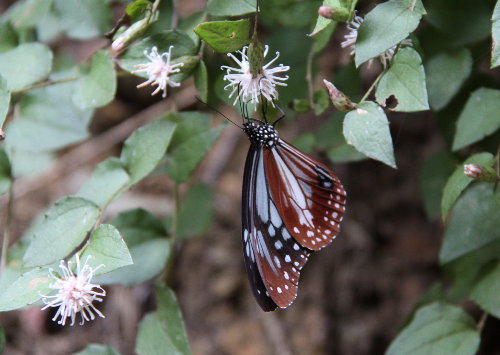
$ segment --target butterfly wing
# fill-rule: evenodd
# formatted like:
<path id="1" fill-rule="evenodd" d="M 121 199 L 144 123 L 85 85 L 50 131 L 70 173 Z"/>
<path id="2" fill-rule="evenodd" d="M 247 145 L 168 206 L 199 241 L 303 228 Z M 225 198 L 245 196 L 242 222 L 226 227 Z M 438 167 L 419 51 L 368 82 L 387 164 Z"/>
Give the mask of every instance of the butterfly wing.
<path id="1" fill-rule="evenodd" d="M 324 165 L 310 158 L 286 142 L 280 139 L 275 149 L 264 149 L 265 159 L 265 169 L 267 180 L 271 182 L 269 186 L 271 195 L 277 209 L 287 229 L 295 240 L 302 246 L 312 250 L 318 250 L 327 245 L 335 238 L 339 231 L 339 225 L 343 218 L 345 207 L 345 191 L 338 178 Z"/>
<path id="2" fill-rule="evenodd" d="M 293 302 L 297 295 L 298 283 L 301 269 L 309 257 L 309 251 L 301 246 L 293 239 L 272 199 L 266 176 L 264 158 L 264 152 L 269 150 L 252 145 L 248 154 L 244 173 L 242 207 L 244 257 L 247 273 L 254 295 L 262 309 L 266 311 L 274 310 L 277 306 L 281 308 L 286 308 Z"/>

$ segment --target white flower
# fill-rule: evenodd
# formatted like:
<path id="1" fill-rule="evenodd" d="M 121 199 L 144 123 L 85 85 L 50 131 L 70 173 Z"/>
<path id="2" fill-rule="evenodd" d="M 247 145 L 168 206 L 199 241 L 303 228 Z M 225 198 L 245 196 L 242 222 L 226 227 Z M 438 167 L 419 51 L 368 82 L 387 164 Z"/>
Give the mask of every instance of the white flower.
<path id="1" fill-rule="evenodd" d="M 350 55 L 354 55 L 355 53 L 356 42 L 358 34 L 358 30 L 364 20 L 361 16 L 356 15 L 351 22 L 347 24 L 347 28 L 350 32 L 344 36 L 345 40 L 341 44 L 342 48 L 350 47 Z M 394 45 L 378 56 L 381 63 L 385 69 L 391 61 L 396 51 L 397 45 Z M 400 44 L 405 45 L 412 45 L 411 40 L 407 39 L 401 41 Z"/>
<path id="2" fill-rule="evenodd" d="M 237 59 L 235 55 L 228 53 L 228 55 L 238 64 L 239 68 L 235 68 L 227 66 L 222 66 L 221 69 L 227 69 L 227 73 L 224 77 L 224 80 L 228 80 L 229 84 L 224 87 L 224 90 L 233 87 L 229 97 L 230 99 L 237 91 L 238 93 L 235 99 L 234 106 L 240 98 L 246 103 L 250 102 L 255 104 L 259 103 L 259 98 L 261 95 L 274 105 L 273 100 L 278 99 L 278 93 L 275 86 L 288 86 L 284 81 L 288 79 L 288 76 L 277 76 L 277 74 L 288 71 L 291 67 L 280 65 L 273 68 L 269 68 L 274 61 L 279 57 L 279 52 L 276 52 L 276 57 L 262 67 L 258 74 L 254 77 L 250 71 L 250 66 L 249 59 L 246 53 L 248 47 L 245 46 L 242 50 L 237 52 L 241 54 L 241 61 Z M 269 48 L 266 44 L 264 51 L 263 56 L 267 55 Z"/>
<path id="3" fill-rule="evenodd" d="M 52 319 L 54 321 L 59 318 L 58 324 L 65 326 L 66 318 L 71 318 L 71 326 L 74 326 L 76 315 L 80 312 L 81 319 L 80 326 L 86 321 L 95 320 L 95 313 L 102 318 L 106 317 L 93 305 L 94 301 L 101 302 L 106 294 L 105 290 L 99 285 L 90 283 L 92 277 L 95 271 L 105 265 L 100 265 L 94 269 L 88 265 L 89 256 L 82 267 L 77 253 L 76 262 L 76 276 L 70 268 L 71 261 L 66 263 L 62 259 L 59 266 L 62 272 L 62 277 L 57 276 L 52 269 L 49 269 L 49 275 L 57 281 L 48 287 L 52 289 L 57 290 L 57 294 L 52 296 L 42 296 L 42 300 L 47 305 L 42 308 L 43 310 L 49 307 L 59 307 L 56 314 Z"/>
<path id="4" fill-rule="evenodd" d="M 157 47 L 153 47 L 149 54 L 144 50 L 144 55 L 148 58 L 149 62 L 148 63 L 135 65 L 139 70 L 132 71 L 132 74 L 144 72 L 148 75 L 148 80 L 137 86 L 137 88 L 141 88 L 150 84 L 157 87 L 152 94 L 153 96 L 162 90 L 163 92 L 162 97 L 165 98 L 167 93 L 167 85 L 174 87 L 180 86 L 180 83 L 173 81 L 170 77 L 172 74 L 180 72 L 179 67 L 183 67 L 184 63 L 178 63 L 171 65 L 171 51 L 174 46 L 170 46 L 168 52 L 160 54 L 158 52 Z M 163 57 L 167 58 L 165 63 Z"/>

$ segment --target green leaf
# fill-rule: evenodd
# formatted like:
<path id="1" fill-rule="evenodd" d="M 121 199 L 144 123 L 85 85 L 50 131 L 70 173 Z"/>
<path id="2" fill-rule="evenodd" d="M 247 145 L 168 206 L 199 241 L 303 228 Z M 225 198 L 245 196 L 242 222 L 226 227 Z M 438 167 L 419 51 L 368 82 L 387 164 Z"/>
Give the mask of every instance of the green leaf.
<path id="1" fill-rule="evenodd" d="M 0 328 L 0 353 L 4 353 L 6 345 L 6 338 L 4 329 L 1 325 Z"/>
<path id="2" fill-rule="evenodd" d="M 484 277 L 480 279 L 478 283 L 474 287 L 471 293 L 471 299 L 479 305 L 482 309 L 500 319 L 500 262 L 496 262 Z"/>
<path id="3" fill-rule="evenodd" d="M 467 177 L 464 173 L 464 165 L 469 164 L 476 164 L 481 166 L 490 167 L 494 164 L 495 158 L 492 154 L 485 152 L 474 155 L 470 157 L 457 167 L 455 169 L 453 173 L 449 178 L 444 187 L 441 204 L 441 215 L 444 222 L 448 215 L 449 211 L 453 206 L 455 202 L 462 192 L 474 179 Z"/>
<path id="4" fill-rule="evenodd" d="M 357 0 L 324 0 L 321 6 L 328 6 L 332 8 L 334 13 L 337 16 L 332 19 L 328 19 L 319 15 L 318 15 L 315 26 L 312 32 L 309 36 L 316 36 L 327 28 L 331 27 L 335 28 L 336 24 L 335 20 L 343 22 L 347 22 L 353 15 Z"/>
<path id="5" fill-rule="evenodd" d="M 207 232 L 211 226 L 213 218 L 213 193 L 211 189 L 208 185 L 198 184 L 191 187 L 189 191 L 183 200 L 178 222 L 178 236 L 182 239 L 188 239 L 202 234 Z"/>
<path id="6" fill-rule="evenodd" d="M 355 63 L 357 67 L 372 58 L 376 57 L 397 44 L 409 36 L 417 27 L 422 16 L 426 13 L 420 0 L 416 1 L 414 9 L 411 9 L 412 0 L 402 0 L 400 1 L 388 1 L 378 5 L 368 13 L 359 29 L 356 42 Z"/>
<path id="7" fill-rule="evenodd" d="M 369 157 L 382 162 L 396 169 L 392 140 L 389 128 L 389 123 L 383 110 L 378 105 L 373 102 L 365 101 L 358 105 L 357 109 L 347 113 L 344 120 L 343 133 L 346 139 L 347 143 L 353 146 L 359 151 Z"/>
<path id="8" fill-rule="evenodd" d="M 183 320 L 182 315 L 175 296 L 173 292 L 165 286 L 157 286 L 157 297 L 158 311 L 150 313 L 145 316 L 139 325 L 139 329 L 137 338 L 136 351 L 139 355 L 162 354 L 182 355 L 191 353 Z"/>
<path id="9" fill-rule="evenodd" d="M 113 158 L 108 158 L 99 164 L 91 176 L 81 188 L 76 196 L 81 197 L 93 202 L 100 207 L 104 207 L 117 198 L 126 186 L 128 186 L 130 181 L 129 176 L 125 170 L 123 164 L 119 159 Z"/>
<path id="10" fill-rule="evenodd" d="M 23 274 L 5 289 L 2 290 L 0 294 L 0 311 L 7 311 L 21 308 L 31 304 L 39 300 L 42 295 L 47 295 L 52 291 L 49 287 L 50 282 L 48 269 L 44 268 L 37 268 Z"/>
<path id="11" fill-rule="evenodd" d="M 124 52 L 120 59 L 120 63 L 122 68 L 130 72 L 136 70 L 135 65 L 147 63 L 148 61 L 144 54 L 145 50 L 148 54 L 156 46 L 159 54 L 168 52 L 170 46 L 174 46 L 171 52 L 171 60 L 174 61 L 183 56 L 193 56 L 197 55 L 197 48 L 189 36 L 182 31 L 176 30 L 169 30 L 160 32 L 145 38 L 135 44 L 130 46 L 128 50 Z M 146 73 L 142 76 L 139 72 L 138 76 L 147 77 Z"/>
<path id="12" fill-rule="evenodd" d="M 7 115 L 9 108 L 11 97 L 10 91 L 8 89 L 6 80 L 0 75 L 0 128 L 2 128 L 4 124 L 5 119 Z"/>
<path id="13" fill-rule="evenodd" d="M 132 21 L 133 22 L 135 22 L 142 19 L 146 13 L 148 11 L 152 9 L 152 4 L 150 1 L 146 0 L 135 0 L 127 6 L 125 11 Z"/>
<path id="14" fill-rule="evenodd" d="M 229 21 L 214 21 L 202 23 L 194 29 L 194 32 L 210 46 L 216 51 L 222 53 L 232 52 L 241 49 L 242 47 L 250 42 L 249 37 L 250 24 L 249 20 L 243 19 L 245 20 Z"/>
<path id="15" fill-rule="evenodd" d="M 160 220 L 145 210 L 141 209 L 135 209 L 120 213 L 117 217 L 109 222 L 118 229 L 126 241 L 128 246 L 131 247 L 138 245 L 146 241 L 159 238 L 165 238 L 167 233 L 161 220 Z"/>
<path id="16" fill-rule="evenodd" d="M 93 231 L 87 244 L 80 258 L 82 261 L 86 261 L 89 256 L 91 257 L 88 262 L 88 264 L 95 269 L 100 265 L 104 265 L 95 272 L 95 275 L 98 275 L 110 272 L 125 266 L 134 264 L 132 258 L 125 242 L 119 232 L 114 226 L 107 224 L 101 224 L 98 228 Z"/>
<path id="17" fill-rule="evenodd" d="M 92 58 L 90 66 L 82 75 L 78 81 L 72 98 L 77 107 L 82 109 L 99 107 L 107 104 L 113 100 L 116 92 L 116 74 L 113 61 L 107 53 L 101 50 L 96 53 Z"/>
<path id="18" fill-rule="evenodd" d="M 52 67 L 52 60 L 53 56 L 51 51 L 47 46 L 40 43 L 25 43 L 9 51 L 0 54 L 0 73 L 7 82 L 7 87 L 12 91 L 16 91 L 27 87 L 36 82 L 46 78 L 50 72 Z"/>
<path id="19" fill-rule="evenodd" d="M 81 198 L 75 197 L 66 197 L 53 204 L 46 212 L 43 221 L 33 232 L 33 238 L 24 256 L 23 261 L 26 267 L 40 266 L 51 264 L 64 258 L 74 250 L 85 238 L 96 222 L 100 214 L 99 208 L 91 202 Z"/>
<path id="20" fill-rule="evenodd" d="M 457 302 L 461 302 L 468 299 L 473 288 L 481 278 L 485 276 L 485 266 L 493 261 L 498 260 L 498 255 L 500 255 L 500 238 L 490 243 L 451 262 L 443 266 L 447 277 L 452 280 L 452 285 L 447 291 L 447 298 Z"/>
<path id="21" fill-rule="evenodd" d="M 313 37 L 314 43 L 313 47 L 314 53 L 319 53 L 327 46 L 336 27 L 337 23 L 338 22 L 332 21 L 330 21 L 330 22 L 320 33 L 316 34 L 310 34 L 315 36 Z"/>
<path id="22" fill-rule="evenodd" d="M 127 168 L 130 178 L 130 183 L 134 184 L 149 174 L 157 165 L 164 155 L 169 144 L 176 127 L 176 125 L 168 121 L 161 120 L 149 124 L 136 130 L 125 142 L 120 158 Z"/>
<path id="23" fill-rule="evenodd" d="M 452 149 L 455 151 L 469 145 L 482 139 L 486 136 L 491 134 L 500 128 L 500 97 L 500 90 L 485 88 L 480 88 L 473 92 L 470 96 L 464 108 L 457 121 L 457 128 L 454 139 Z"/>
<path id="24" fill-rule="evenodd" d="M 20 1 L 13 5 L 7 12 L 7 16 L 12 24 L 16 29 L 22 29 L 31 28 L 35 26 L 49 11 L 51 6 L 52 6 L 53 0 L 28 0 L 24 1 Z"/>
<path id="25" fill-rule="evenodd" d="M 7 136 L 6 143 L 9 149 L 37 152 L 49 151 L 59 149 L 80 141 L 88 137 L 87 127 L 93 113 L 93 110 L 81 110 L 75 107 L 70 98 L 68 90 L 72 88 L 73 84 L 64 84 L 33 91 L 23 96 L 15 112 L 15 119 L 7 128 Z"/>
<path id="26" fill-rule="evenodd" d="M 500 40 L 500 1 L 497 1 L 494 10 L 492 17 L 492 48 L 491 69 L 492 69 L 500 65 L 500 48 L 499 44 Z"/>
<path id="27" fill-rule="evenodd" d="M 325 111 L 329 106 L 330 100 L 327 92 L 323 89 L 319 89 L 315 91 L 314 92 L 313 97 L 313 101 L 315 105 L 314 110 L 316 115 L 319 115 Z"/>
<path id="28" fill-rule="evenodd" d="M 172 143 L 167 151 L 165 168 L 170 177 L 177 183 L 181 183 L 187 180 L 192 172 L 211 147 L 225 126 L 223 125 L 213 128 L 209 127 L 211 117 L 209 114 L 197 112 L 183 112 L 176 114 L 171 114 L 167 116 L 167 120 L 177 123 L 177 129 L 172 139 Z"/>
<path id="29" fill-rule="evenodd" d="M 417 311 L 411 323 L 402 330 L 391 344 L 385 355 L 413 354 L 416 355 L 438 355 L 445 354 L 464 355 L 475 354 L 479 347 L 480 337 L 472 318 L 461 309 L 448 304 L 436 302 L 421 308 Z"/>
<path id="30" fill-rule="evenodd" d="M 301 1 L 289 0 L 267 0 L 259 3 L 259 7 L 260 12 L 264 16 L 259 17 L 259 21 L 266 22 L 266 28 L 273 28 L 275 33 L 277 28 L 285 27 L 281 29 L 289 33 L 291 29 L 286 27 L 294 27 L 299 29 L 305 40 L 304 31 L 310 31 L 310 26 L 316 17 L 317 11 L 321 4 L 320 0 Z M 291 41 L 286 41 L 285 45 L 292 46 L 296 45 Z M 276 48 L 269 44 L 272 49 Z"/>
<path id="31" fill-rule="evenodd" d="M 428 15 L 426 19 L 430 24 L 451 38 L 455 46 L 462 46 L 465 44 L 473 43 L 487 38 L 490 32 L 490 17 L 493 11 L 493 3 L 490 1 L 449 0 L 429 0 L 425 3 L 428 10 Z"/>
<path id="32" fill-rule="evenodd" d="M 255 12 L 256 8 L 256 0 L 208 0 L 207 9 L 210 14 L 216 16 L 235 16 L 242 15 Z"/>
<path id="33" fill-rule="evenodd" d="M 0 145 L 0 195 L 2 195 L 9 191 L 11 184 L 12 180 L 11 175 L 11 168 L 9 160 L 6 153 L 4 149 Z"/>
<path id="34" fill-rule="evenodd" d="M 54 0 L 57 13 L 63 27 L 70 38 L 83 40 L 98 37 L 111 29 L 111 24 L 112 14 L 109 2 L 100 0 Z"/>
<path id="35" fill-rule="evenodd" d="M 0 53 L 5 52 L 14 48 L 18 45 L 18 34 L 11 25 L 10 22 L 0 21 Z"/>
<path id="36" fill-rule="evenodd" d="M 110 222 L 113 225 L 118 229 L 128 245 L 134 264 L 122 268 L 106 274 L 95 277 L 96 282 L 103 284 L 117 284 L 132 285 L 141 283 L 151 279 L 158 275 L 163 269 L 170 254 L 170 244 L 166 238 L 166 231 L 161 221 L 144 210 L 138 209 L 122 213 Z"/>
<path id="37" fill-rule="evenodd" d="M 200 60 L 199 64 L 196 69 L 194 76 L 194 80 L 196 89 L 198 93 L 198 96 L 202 101 L 207 102 L 208 98 L 208 74 L 206 66 L 204 62 Z"/>
<path id="38" fill-rule="evenodd" d="M 184 31 L 191 39 L 198 47 L 200 38 L 198 36 L 194 31 L 194 28 L 204 21 L 207 16 L 207 11 L 199 11 L 201 12 L 196 12 L 181 20 L 179 24 L 178 29 Z"/>
<path id="39" fill-rule="evenodd" d="M 382 76 L 376 90 L 376 100 L 380 105 L 385 106 L 386 101 L 389 97 L 394 96 L 397 102 L 396 106 L 390 110 L 402 112 L 412 112 L 425 110 L 429 109 L 425 79 L 425 74 L 420 55 L 412 48 L 407 47 L 399 50 L 393 58 L 390 68 Z"/>
<path id="40" fill-rule="evenodd" d="M 74 355 L 120 355 L 120 353 L 112 347 L 108 345 L 96 344 L 89 344 L 84 350 L 71 354 Z M 142 0 L 145 1 L 147 0 Z"/>
<path id="41" fill-rule="evenodd" d="M 498 201 L 493 189 L 493 184 L 485 183 L 476 183 L 468 189 L 465 192 L 457 202 L 453 209 L 451 217 L 445 233 L 443 242 L 440 253 L 440 260 L 441 264 L 447 263 L 464 255 L 480 248 L 500 238 L 500 210 Z"/>
<path id="42" fill-rule="evenodd" d="M 150 240 L 129 248 L 130 253 L 134 264 L 126 266 L 117 270 L 96 277 L 95 282 L 102 284 L 111 284 L 136 285 L 152 279 L 161 273 L 164 269 L 169 256 L 170 256 L 171 247 L 169 241 L 164 238 L 158 238 Z"/>
<path id="43" fill-rule="evenodd" d="M 424 160 L 420 170 L 420 184 L 425 210 L 428 218 L 433 219 L 437 218 L 440 212 L 440 209 L 444 186 L 445 186 L 450 175 L 454 170 L 456 166 L 456 160 L 449 152 L 440 151 Z"/>
<path id="44" fill-rule="evenodd" d="M 472 68 L 472 57 L 470 51 L 463 47 L 462 49 L 447 53 L 441 53 L 431 58 L 426 65 L 427 82 L 427 86 L 429 97 L 429 102 L 433 110 L 438 111 L 447 106 L 448 104 L 458 92 L 465 81 L 470 75 Z"/>

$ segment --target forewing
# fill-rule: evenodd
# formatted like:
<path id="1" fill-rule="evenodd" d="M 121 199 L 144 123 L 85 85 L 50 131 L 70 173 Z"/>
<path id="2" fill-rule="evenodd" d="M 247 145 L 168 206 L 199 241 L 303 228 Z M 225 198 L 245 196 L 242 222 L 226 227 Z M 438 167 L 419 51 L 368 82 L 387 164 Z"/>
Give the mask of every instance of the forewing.
<path id="1" fill-rule="evenodd" d="M 243 233 L 245 260 L 250 281 L 256 297 L 263 310 L 272 310 L 270 300 L 281 308 L 286 308 L 293 302 L 297 295 L 298 283 L 301 269 L 309 257 L 309 251 L 298 244 L 287 229 L 271 197 L 266 178 L 264 158 L 264 150 L 251 147 L 245 170 L 243 201 Z M 266 290 L 261 290 L 262 284 Z M 256 264 L 258 271 L 254 270 Z M 265 291 L 264 296 L 261 291 Z"/>
<path id="2" fill-rule="evenodd" d="M 339 225 L 343 218 L 345 210 L 346 193 L 338 178 L 324 165 L 315 161 L 281 139 L 274 149 L 265 149 L 265 168 L 267 180 L 270 181 L 270 191 L 278 212 L 292 236 L 302 246 L 312 250 L 318 250 L 329 244 L 335 238 L 339 231 Z"/>

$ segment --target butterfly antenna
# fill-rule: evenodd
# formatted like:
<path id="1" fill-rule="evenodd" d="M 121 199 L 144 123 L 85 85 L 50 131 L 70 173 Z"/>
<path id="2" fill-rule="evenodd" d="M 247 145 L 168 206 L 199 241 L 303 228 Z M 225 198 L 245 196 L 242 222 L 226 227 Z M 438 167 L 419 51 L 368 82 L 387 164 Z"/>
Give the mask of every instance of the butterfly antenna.
<path id="1" fill-rule="evenodd" d="M 281 120 L 285 117 L 285 113 L 284 112 L 281 108 L 280 106 L 273 102 L 275 107 L 280 111 L 281 115 L 281 116 L 276 119 L 273 123 L 272 125 L 273 127 Z"/>
<path id="2" fill-rule="evenodd" d="M 198 101 L 206 106 L 212 110 L 216 112 L 222 116 L 227 120 L 236 126 L 241 129 L 243 129 L 243 127 L 236 123 L 220 111 L 216 108 L 201 100 L 199 97 L 195 96 L 195 97 Z"/>

